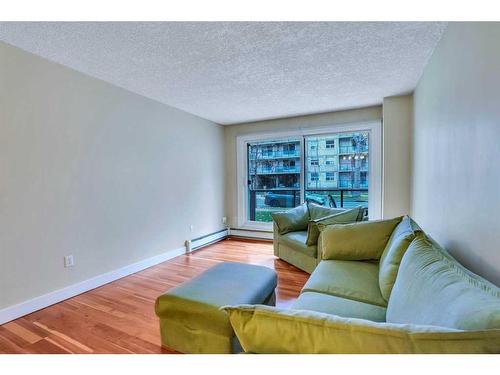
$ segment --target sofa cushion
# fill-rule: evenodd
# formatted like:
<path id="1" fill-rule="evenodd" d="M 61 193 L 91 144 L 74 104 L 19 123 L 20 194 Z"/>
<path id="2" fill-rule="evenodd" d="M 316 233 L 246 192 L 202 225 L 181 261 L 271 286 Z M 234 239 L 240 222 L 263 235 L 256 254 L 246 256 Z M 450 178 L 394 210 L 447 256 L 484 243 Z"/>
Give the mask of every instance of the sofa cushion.
<path id="1" fill-rule="evenodd" d="M 322 259 L 329 260 L 378 260 L 380 257 L 395 227 L 401 222 L 402 216 L 389 220 L 367 221 L 341 225 L 328 225 L 318 224 L 322 236 L 321 245 L 321 249 Z"/>
<path id="2" fill-rule="evenodd" d="M 500 334 L 499 330 L 473 332 L 463 331 L 440 327 L 393 324 L 374 322 L 360 319 L 346 318 L 312 311 L 283 309 L 258 305 L 242 305 L 223 308 L 229 315 L 231 324 L 245 352 L 258 353 L 335 353 L 339 354 L 360 353 L 498 353 Z"/>
<path id="3" fill-rule="evenodd" d="M 350 299 L 357 301 L 385 307 L 387 304 L 380 292 L 378 284 L 378 265 L 373 263 L 360 261 L 344 261 L 330 260 L 328 261 L 321 261 L 304 286 L 301 292 L 317 292 Z"/>
<path id="4" fill-rule="evenodd" d="M 320 233 L 318 226 L 318 224 L 328 225 L 335 224 L 344 224 L 356 222 L 360 216 L 360 212 L 364 211 L 361 206 L 352 209 L 343 211 L 339 213 L 316 219 L 309 221 L 307 233 L 307 239 L 306 243 L 309 245 L 315 245 L 317 244 Z"/>
<path id="5" fill-rule="evenodd" d="M 308 246 L 306 243 L 307 235 L 307 231 L 295 231 L 287 233 L 280 237 L 280 242 L 293 249 L 301 252 L 311 257 L 315 258 L 317 255 L 317 246 Z"/>
<path id="6" fill-rule="evenodd" d="M 278 228 L 279 234 L 282 235 L 292 231 L 298 231 L 307 230 L 309 220 L 309 216 L 307 204 L 304 203 L 292 209 L 285 212 L 277 212 L 271 213 L 273 220 Z"/>
<path id="7" fill-rule="evenodd" d="M 320 219 L 324 217 L 333 215 L 346 211 L 346 209 L 340 208 L 334 208 L 322 206 L 314 203 L 308 203 L 308 208 L 309 212 L 310 220 L 315 220 Z"/>
<path id="8" fill-rule="evenodd" d="M 401 260 L 408 247 L 418 233 L 422 233 L 420 228 L 412 219 L 407 216 L 405 216 L 395 229 L 392 234 L 380 258 L 379 271 L 379 284 L 383 298 L 388 300 L 392 290 L 398 271 Z"/>
<path id="9" fill-rule="evenodd" d="M 410 245 L 404 256 L 389 300 L 387 312 L 387 321 L 395 323 L 405 323 L 433 325 L 466 330 L 500 329 L 500 289 L 487 281 L 467 270 L 433 241 L 423 236 L 418 236 Z"/>
<path id="10" fill-rule="evenodd" d="M 385 321 L 386 308 L 349 299 L 321 293 L 309 292 L 304 292 L 299 297 L 291 306 L 292 309 L 308 310 L 340 316 L 344 317 L 364 319 L 368 320 L 381 322 Z"/>

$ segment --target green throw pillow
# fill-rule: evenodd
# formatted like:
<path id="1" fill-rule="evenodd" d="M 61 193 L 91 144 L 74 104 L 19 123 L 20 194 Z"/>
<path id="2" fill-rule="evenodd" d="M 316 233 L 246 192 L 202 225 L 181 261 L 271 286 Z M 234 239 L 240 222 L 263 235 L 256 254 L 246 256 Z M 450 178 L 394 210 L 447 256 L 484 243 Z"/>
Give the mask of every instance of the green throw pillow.
<path id="1" fill-rule="evenodd" d="M 317 244 L 320 233 L 318 226 L 318 224 L 328 225 L 335 224 L 344 224 L 356 222 L 360 216 L 359 212 L 363 210 L 361 206 L 353 209 L 318 219 L 309 221 L 308 228 L 307 238 L 306 243 L 309 246 Z"/>
<path id="2" fill-rule="evenodd" d="M 349 224 L 337 225 L 326 225 L 319 223 L 318 226 L 321 232 L 321 248 L 322 259 L 349 260 L 378 260 L 383 252 L 390 237 L 395 228 L 401 221 L 403 217 L 398 217 L 390 220 L 364 221 Z"/>
<path id="3" fill-rule="evenodd" d="M 381 256 L 379 266 L 379 285 L 382 295 L 387 302 L 388 300 L 397 276 L 400 264 L 403 257 L 410 244 L 418 234 L 422 232 L 421 228 L 409 217 L 405 216 L 395 229 L 392 234 Z"/>
<path id="4" fill-rule="evenodd" d="M 282 235 L 294 231 L 301 231 L 306 230 L 309 221 L 309 217 L 308 208 L 306 203 L 305 203 L 285 212 L 279 212 L 271 213 L 272 218 L 278 228 L 279 234 Z"/>

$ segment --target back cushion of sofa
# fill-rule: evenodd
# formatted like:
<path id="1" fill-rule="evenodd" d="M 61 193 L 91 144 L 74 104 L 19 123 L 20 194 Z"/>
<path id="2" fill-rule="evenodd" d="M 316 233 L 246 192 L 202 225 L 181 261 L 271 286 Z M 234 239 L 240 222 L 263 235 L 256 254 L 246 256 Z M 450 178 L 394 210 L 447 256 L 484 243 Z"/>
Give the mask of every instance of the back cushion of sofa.
<path id="1" fill-rule="evenodd" d="M 350 210 L 345 210 L 339 213 L 317 219 L 312 219 L 309 221 L 307 238 L 306 242 L 308 246 L 316 245 L 317 244 L 320 231 L 317 224 L 329 225 L 334 224 L 345 224 L 354 222 L 358 221 L 359 213 L 362 209 L 361 205 L 360 207 L 356 207 Z"/>
<path id="2" fill-rule="evenodd" d="M 305 203 L 285 212 L 279 212 L 271 213 L 274 222 L 278 228 L 279 234 L 282 235 L 292 231 L 300 231 L 307 230 L 309 219 L 309 215 L 308 208 L 306 203 Z"/>
<path id="3" fill-rule="evenodd" d="M 379 260 L 382 253 L 391 235 L 395 228 L 401 221 L 402 217 L 387 220 L 365 221 L 348 224 L 330 225 L 317 224 L 321 232 L 321 249 L 322 259 L 327 260 Z"/>
<path id="4" fill-rule="evenodd" d="M 382 295 L 386 301 L 389 299 L 398 271 L 402 258 L 407 249 L 418 233 L 422 233 L 420 227 L 409 217 L 406 215 L 393 232 L 380 258 L 379 271 L 379 284 Z"/>
<path id="5" fill-rule="evenodd" d="M 439 326 L 467 330 L 500 329 L 500 289 L 464 268 L 435 242 L 422 235 L 415 238 L 403 257 L 393 289 L 389 299 L 386 320 L 391 323 L 406 323 Z"/>
<path id="6" fill-rule="evenodd" d="M 310 220 L 316 220 L 329 216 L 341 213 L 347 210 L 343 208 L 334 208 L 322 206 L 317 204 L 308 202 L 307 204 L 310 218 Z"/>

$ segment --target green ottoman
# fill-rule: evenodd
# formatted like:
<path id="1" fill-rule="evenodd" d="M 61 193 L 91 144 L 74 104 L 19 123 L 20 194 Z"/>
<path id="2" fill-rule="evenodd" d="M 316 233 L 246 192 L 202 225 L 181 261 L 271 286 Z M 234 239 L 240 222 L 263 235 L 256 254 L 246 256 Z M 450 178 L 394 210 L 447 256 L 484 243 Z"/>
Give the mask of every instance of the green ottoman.
<path id="1" fill-rule="evenodd" d="M 275 271 L 266 267 L 230 262 L 218 264 L 195 278 L 174 288 L 157 298 L 155 308 L 156 313 L 160 319 L 160 326 L 162 346 L 184 353 L 236 353 L 242 351 L 238 341 L 234 334 L 227 315 L 220 307 L 227 305 L 248 304 L 275 304 L 275 290 L 277 283 L 277 277 Z"/>

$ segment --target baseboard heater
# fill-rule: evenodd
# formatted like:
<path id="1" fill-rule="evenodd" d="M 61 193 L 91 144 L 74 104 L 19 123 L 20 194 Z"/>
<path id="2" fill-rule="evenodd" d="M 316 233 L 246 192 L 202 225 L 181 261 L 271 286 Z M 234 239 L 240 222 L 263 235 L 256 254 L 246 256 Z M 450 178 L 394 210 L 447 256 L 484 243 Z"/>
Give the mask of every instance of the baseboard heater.
<path id="1" fill-rule="evenodd" d="M 224 229 L 219 231 L 199 237 L 194 239 L 188 240 L 185 243 L 186 251 L 187 253 L 209 245 L 222 240 L 228 237 L 229 233 L 229 229 Z"/>
<path id="2" fill-rule="evenodd" d="M 269 240 L 273 240 L 273 233 L 266 231 L 252 230 L 232 228 L 228 228 L 219 231 L 196 238 L 190 240 L 186 240 L 185 244 L 186 250 L 186 254 L 196 250 L 225 239 L 229 237 L 244 238 L 250 239 Z"/>

